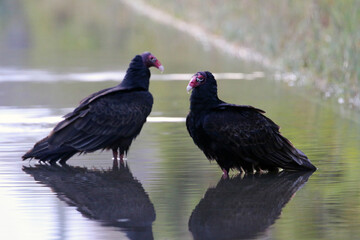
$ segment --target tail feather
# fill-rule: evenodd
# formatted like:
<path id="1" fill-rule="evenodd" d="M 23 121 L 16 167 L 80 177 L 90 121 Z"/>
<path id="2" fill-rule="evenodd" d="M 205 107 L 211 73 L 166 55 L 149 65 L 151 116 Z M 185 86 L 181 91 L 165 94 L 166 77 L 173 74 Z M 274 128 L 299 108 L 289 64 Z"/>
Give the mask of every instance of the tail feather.
<path id="1" fill-rule="evenodd" d="M 286 154 L 289 159 L 290 157 L 291 161 L 284 165 L 284 169 L 292 170 L 315 171 L 317 168 L 314 166 L 303 152 L 295 148 L 292 149 L 294 150 Z"/>
<path id="2" fill-rule="evenodd" d="M 316 171 L 317 168 L 314 166 L 303 152 L 293 147 L 291 148 L 286 148 L 279 150 L 281 151 L 276 151 L 269 154 L 264 158 L 259 158 L 259 167 L 262 169 L 266 169 L 270 167 L 278 167 L 286 170 L 307 171 Z"/>
<path id="3" fill-rule="evenodd" d="M 301 163 L 300 162 L 300 166 L 305 167 L 303 168 L 309 169 L 315 171 L 317 169 L 310 161 L 307 157 L 301 150 L 297 149 L 296 150 L 299 157 L 298 159 L 299 159 Z"/>
<path id="4" fill-rule="evenodd" d="M 37 142 L 32 149 L 31 149 L 22 156 L 23 160 L 25 160 L 29 158 L 34 158 L 39 159 L 40 156 L 46 154 L 49 150 L 48 137 L 45 137 L 45 138 Z"/>
<path id="5" fill-rule="evenodd" d="M 75 149 L 67 146 L 63 147 L 52 148 L 49 144 L 48 141 L 48 137 L 46 137 L 35 144 L 34 147 L 27 152 L 22 157 L 23 160 L 30 159 L 37 159 L 41 161 L 46 162 L 47 161 L 51 163 L 55 162 L 59 160 L 63 163 L 79 151 Z"/>
<path id="6" fill-rule="evenodd" d="M 315 171 L 317 168 L 313 165 L 305 154 L 300 150 L 294 147 L 294 146 L 289 140 L 282 136 L 281 137 L 283 141 L 283 148 L 281 152 L 281 155 L 286 159 L 292 160 L 286 164 L 284 168 L 286 169 L 295 170 L 308 170 Z"/>

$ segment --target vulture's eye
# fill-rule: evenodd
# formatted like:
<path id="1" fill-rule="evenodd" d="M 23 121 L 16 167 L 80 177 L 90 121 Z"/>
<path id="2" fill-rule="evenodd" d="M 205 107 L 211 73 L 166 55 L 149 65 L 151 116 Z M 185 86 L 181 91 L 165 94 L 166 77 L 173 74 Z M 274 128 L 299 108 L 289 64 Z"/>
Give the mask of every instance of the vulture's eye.
<path id="1" fill-rule="evenodd" d="M 156 58 L 154 57 L 150 57 L 150 61 L 154 63 L 156 62 Z"/>
<path id="2" fill-rule="evenodd" d="M 205 79 L 198 77 L 197 77 L 196 80 L 197 82 L 201 82 Z"/>

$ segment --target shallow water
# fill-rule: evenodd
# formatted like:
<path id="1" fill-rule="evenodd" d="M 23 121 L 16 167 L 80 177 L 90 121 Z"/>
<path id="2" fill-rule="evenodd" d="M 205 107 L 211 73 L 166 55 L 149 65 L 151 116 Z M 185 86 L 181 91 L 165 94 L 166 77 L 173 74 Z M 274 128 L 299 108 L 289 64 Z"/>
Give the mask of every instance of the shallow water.
<path id="1" fill-rule="evenodd" d="M 281 125 L 283 134 L 293 141 L 296 146 L 304 151 L 319 169 L 306 182 L 307 176 L 246 176 L 243 180 L 234 172 L 228 187 L 221 186 L 221 170 L 213 163 L 209 163 L 201 152 L 194 145 L 186 130 L 184 120 L 188 110 L 188 96 L 185 90 L 187 81 L 151 81 L 151 90 L 155 98 L 154 109 L 138 138 L 134 141 L 126 162 L 135 181 L 139 181 L 154 207 L 157 219 L 147 226 L 145 236 L 152 236 L 156 239 L 192 239 L 188 224 L 193 211 L 199 208 L 203 197 L 216 190 L 212 197 L 215 210 L 211 208 L 211 217 L 217 219 L 217 224 L 231 222 L 229 229 L 223 228 L 224 236 L 251 237 L 259 235 L 277 239 L 296 239 L 313 238 L 324 239 L 351 238 L 359 233 L 359 194 L 358 181 L 360 128 L 357 122 L 344 119 L 329 108 L 296 95 L 295 90 L 261 79 L 251 81 L 219 80 L 220 96 L 230 102 L 251 104 L 267 111 L 267 115 Z M 70 189 L 78 184 L 66 182 L 59 190 L 53 183 L 61 184 L 61 178 L 48 182 L 56 173 L 43 172 L 47 180 L 35 178 L 23 170 L 24 166 L 37 168 L 37 162 L 21 162 L 21 156 L 38 140 L 47 134 L 58 120 L 71 109 L 72 98 L 82 95 L 81 82 L 42 82 L 42 98 L 50 98 L 43 106 L 38 99 L 39 91 L 27 91 L 26 102 L 19 97 L 13 99 L 0 109 L 1 150 L 0 173 L 0 182 L 2 234 L 18 237 L 39 237 L 43 239 L 62 239 L 115 238 L 142 239 L 143 228 L 125 227 L 120 224 L 108 226 L 101 221 L 82 214 L 79 206 L 87 202 L 64 201 L 75 197 L 64 190 L 67 184 Z M 100 172 L 112 170 L 111 152 L 97 152 L 92 154 L 73 157 L 68 161 L 69 165 Z M 8 88 L 1 98 L 1 102 L 9 101 L 10 96 L 22 95 L 19 89 L 37 89 L 37 83 L 22 82 L 18 83 L 0 83 Z M 249 221 L 266 218 L 268 222 L 244 227 L 256 232 L 237 233 L 242 224 L 250 224 L 242 218 L 235 218 L 239 215 L 249 214 Z M 51 89 L 65 89 L 71 87 L 73 96 L 62 101 L 51 93 Z M 97 89 L 114 82 L 87 83 L 88 89 Z M 198 237 L 203 227 L 201 223 L 206 217 L 191 227 Z M 219 229 L 210 226 L 213 235 L 219 234 Z M 268 214 L 268 206 L 274 207 L 272 214 Z M 69 96 L 65 90 L 61 95 Z"/>
<path id="2" fill-rule="evenodd" d="M 343 115 L 331 103 L 323 101 L 306 89 L 291 88 L 278 82 L 271 81 L 267 72 L 255 65 L 250 66 L 207 48 L 170 28 L 147 21 L 120 4 L 115 4 L 126 24 L 115 26 L 104 16 L 102 33 L 116 29 L 120 34 L 107 38 L 110 47 L 119 48 L 119 54 L 101 46 L 93 51 L 75 46 L 76 51 L 63 51 L 55 46 L 60 42 L 51 42 L 41 51 L 37 46 L 35 29 L 31 48 L 18 50 L 9 60 L 2 59 L 0 67 L 0 213 L 0 236 L 5 239 L 200 239 L 356 239 L 360 234 L 360 195 L 358 170 L 360 166 L 360 125 L 358 115 Z M 255 106 L 266 111 L 266 115 L 280 125 L 282 133 L 309 157 L 318 170 L 311 175 L 281 173 L 277 174 L 237 176 L 236 172 L 231 173 L 232 179 L 225 181 L 221 180 L 221 169 L 214 163 L 209 163 L 203 154 L 193 143 L 187 132 L 184 121 L 189 107 L 189 96 L 186 92 L 187 76 L 205 68 L 217 73 L 238 73 L 234 75 L 218 74 L 219 97 L 228 102 Z M 67 168 L 39 166 L 36 161 L 21 161 L 21 156 L 37 141 L 46 135 L 61 118 L 65 114 L 73 109 L 82 98 L 95 91 L 117 84 L 134 54 L 150 49 L 164 64 L 166 71 L 162 76 L 154 69 L 150 88 L 155 100 L 152 112 L 141 133 L 133 143 L 126 161 L 128 168 L 113 169 L 110 152 L 100 152 L 72 157 Z M 142 39 L 148 39 L 146 43 L 135 42 L 140 30 Z M 85 32 L 89 38 L 97 36 L 96 33 Z M 0 48 L 1 52 L 16 51 L 9 48 Z"/>

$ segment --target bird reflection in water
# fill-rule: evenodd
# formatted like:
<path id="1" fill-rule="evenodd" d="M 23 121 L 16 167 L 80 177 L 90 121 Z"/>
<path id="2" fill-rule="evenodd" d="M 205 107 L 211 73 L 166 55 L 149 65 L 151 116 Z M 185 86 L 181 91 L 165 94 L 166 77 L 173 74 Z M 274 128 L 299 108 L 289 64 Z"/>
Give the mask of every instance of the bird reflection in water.
<path id="1" fill-rule="evenodd" d="M 274 223 L 281 213 L 282 209 L 300 188 L 306 183 L 312 172 L 290 172 L 285 171 L 278 173 L 273 173 L 253 175 L 245 175 L 243 179 L 240 175 L 231 179 L 221 179 L 215 188 L 209 188 L 204 196 L 192 212 L 189 222 L 189 229 L 195 239 L 252 239 L 257 237 L 266 231 L 268 227 Z"/>
<path id="2" fill-rule="evenodd" d="M 39 164 L 34 167 L 23 167 L 23 171 L 33 176 L 35 180 L 47 185 L 57 194 L 59 198 L 72 206 L 76 206 L 78 211 L 82 213 L 85 217 L 101 221 L 104 225 L 119 227 L 131 239 L 153 239 L 152 224 L 156 217 L 154 207 L 140 182 L 134 178 L 126 163 L 120 163 L 119 167 L 115 162 L 112 170 L 104 170 L 90 169 L 65 165 L 61 166 L 57 165 Z"/>

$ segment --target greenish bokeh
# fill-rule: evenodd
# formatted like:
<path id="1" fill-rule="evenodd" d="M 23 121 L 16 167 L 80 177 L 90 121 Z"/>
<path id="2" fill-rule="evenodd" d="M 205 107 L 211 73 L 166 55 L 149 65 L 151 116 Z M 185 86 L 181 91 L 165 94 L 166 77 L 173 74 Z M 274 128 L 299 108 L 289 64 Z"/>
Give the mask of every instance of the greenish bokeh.
<path id="1" fill-rule="evenodd" d="M 240 1 L 236 0 L 223 2 L 218 0 L 210 1 L 195 1 L 185 0 L 177 1 L 155 0 L 147 3 L 162 9 L 166 12 L 178 18 L 202 27 L 209 32 L 222 36 L 228 41 L 251 48 L 272 59 L 274 64 L 281 66 L 283 71 L 289 71 L 300 73 L 299 80 L 305 76 L 308 84 L 314 86 L 328 96 L 332 95 L 338 98 L 344 99 L 345 103 L 349 103 L 359 109 L 360 89 L 360 72 L 359 68 L 360 58 L 360 31 L 359 27 L 360 17 L 360 1 L 356 0 L 336 1 L 329 0 L 311 1 L 294 1 L 290 0 L 270 1 L 259 0 L 253 1 Z"/>
<path id="2" fill-rule="evenodd" d="M 358 114 L 345 111 L 334 102 L 323 99 L 307 86 L 295 88 L 274 80 L 260 65 L 242 62 L 215 49 L 210 49 L 186 35 L 166 26 L 155 23 L 118 1 L 83 0 L 79 1 L 13 0 L 0 1 L 0 77 L 0 159 L 1 199 L 11 198 L 13 205 L 4 205 L 20 221 L 25 213 L 30 215 L 30 222 L 35 222 L 38 232 L 44 232 L 47 238 L 74 237 L 81 235 L 85 240 L 105 233 L 108 239 L 120 238 L 118 229 L 103 226 L 78 215 L 75 208 L 68 206 L 58 199 L 50 189 L 38 184 L 21 170 L 22 163 L 21 157 L 36 141 L 45 136 L 55 123 L 43 119 L 62 116 L 75 107 L 80 100 L 93 92 L 119 84 L 111 79 L 96 82 L 76 81 L 66 78 L 67 73 L 81 72 L 124 71 L 135 54 L 148 50 L 154 53 L 165 66 L 165 73 L 194 73 L 199 71 L 251 73 L 255 71 L 263 72 L 265 77 L 249 81 L 240 79 L 230 80 L 218 79 L 219 97 L 226 102 L 255 106 L 266 111 L 266 115 L 281 126 L 281 132 L 309 157 L 318 169 L 282 210 L 282 214 L 266 232 L 261 234 L 273 239 L 356 239 L 360 234 L 360 176 L 358 172 L 360 165 L 360 119 Z M 354 73 L 352 64 L 359 60 L 356 52 L 348 49 L 346 34 L 354 31 L 352 24 L 354 15 L 346 17 L 334 10 L 338 8 L 358 9 L 357 1 L 329 1 L 311 2 L 312 9 L 318 6 L 320 13 L 330 20 L 327 32 L 333 40 L 325 43 L 333 47 L 316 47 L 324 41 L 321 31 L 317 42 L 310 41 L 305 33 L 315 34 L 321 26 L 311 23 L 317 22 L 319 16 L 308 16 L 309 1 L 302 2 L 284 1 L 275 5 L 267 1 L 239 1 L 219 5 L 217 1 L 204 2 L 168 1 L 152 1 L 176 16 L 204 24 L 203 27 L 222 35 L 233 41 L 241 40 L 256 47 L 262 47 L 265 53 L 282 60 L 292 70 L 302 67 L 318 73 L 332 81 L 341 81 L 347 86 L 357 85 L 358 73 Z M 156 217 L 152 230 L 155 239 L 191 239 L 188 224 L 189 217 L 208 189 L 217 185 L 222 173 L 216 163 L 210 163 L 189 137 L 184 122 L 154 122 L 148 121 L 131 147 L 127 161 L 134 176 L 140 181 L 155 207 Z M 152 79 L 150 89 L 154 97 L 154 106 L 150 117 L 186 117 L 189 107 L 189 95 L 186 91 L 187 81 L 159 81 Z M 68 163 L 72 165 L 106 169 L 111 167 L 111 152 L 97 152 L 72 158 Z M 64 73 L 63 79 L 44 81 L 29 73 L 27 81 L 6 81 L 6 69 L 12 69 L 17 75 L 24 70 L 40 70 L 47 74 Z M 343 69 L 336 71 L 332 68 L 342 66 L 336 56 L 349 52 L 349 78 L 344 77 Z M 341 22 L 348 21 L 348 28 L 336 27 L 333 18 Z M 320 59 L 326 56 L 315 51 L 330 51 L 325 63 Z M 27 236 L 30 232 L 20 224 L 15 225 Z M 238 20 L 242 24 L 238 31 L 231 31 Z M 261 3 L 263 15 L 256 17 L 259 10 L 256 6 Z M 208 11 L 213 11 L 212 18 L 204 18 Z M 260 30 L 248 29 L 255 22 Z M 44 226 L 58 231 L 53 232 L 43 231 Z M 266 20 L 270 18 L 274 20 L 272 29 Z M 340 75 L 337 79 L 332 80 L 333 72 Z M 306 55 L 306 64 L 298 59 Z M 6 214 L 0 220 L 10 222 Z M 159 74 L 157 69 L 151 69 L 152 74 Z M 338 32 L 346 32 L 337 39 Z M 21 202 L 19 208 L 14 208 L 17 202 Z M 284 32 L 278 33 L 279 24 Z M 297 47 L 299 40 L 304 48 Z M 9 122 L 4 118 L 11 118 L 14 122 Z"/>

